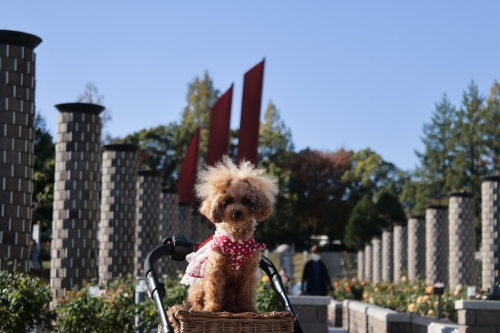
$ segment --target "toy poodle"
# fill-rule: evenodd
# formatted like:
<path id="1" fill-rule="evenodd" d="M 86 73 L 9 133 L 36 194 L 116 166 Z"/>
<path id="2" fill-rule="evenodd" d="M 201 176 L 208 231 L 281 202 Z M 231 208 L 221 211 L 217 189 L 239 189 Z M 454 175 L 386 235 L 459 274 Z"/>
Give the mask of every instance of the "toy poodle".
<path id="1" fill-rule="evenodd" d="M 255 312 L 256 287 L 260 273 L 259 269 L 260 251 L 266 248 L 264 244 L 256 243 L 253 234 L 257 224 L 265 219 L 272 213 L 276 195 L 278 191 L 275 179 L 263 174 L 262 170 L 245 161 L 235 166 L 228 156 L 224 156 L 222 161 L 199 172 L 196 187 L 196 193 L 201 202 L 200 212 L 213 222 L 216 227 L 215 234 L 204 243 L 197 252 L 188 255 L 187 259 L 189 264 L 181 283 L 190 285 L 188 296 L 185 306 L 189 309 L 217 312 L 224 311 L 235 313 L 244 312 Z"/>

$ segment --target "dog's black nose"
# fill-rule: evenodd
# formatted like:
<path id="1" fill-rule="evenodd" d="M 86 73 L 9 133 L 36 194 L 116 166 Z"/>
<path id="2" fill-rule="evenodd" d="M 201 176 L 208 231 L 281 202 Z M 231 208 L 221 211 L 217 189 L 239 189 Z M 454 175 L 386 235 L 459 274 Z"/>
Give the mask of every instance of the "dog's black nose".
<path id="1" fill-rule="evenodd" d="M 241 217 L 241 212 L 239 211 L 234 211 L 233 214 L 233 218 L 238 219 Z"/>

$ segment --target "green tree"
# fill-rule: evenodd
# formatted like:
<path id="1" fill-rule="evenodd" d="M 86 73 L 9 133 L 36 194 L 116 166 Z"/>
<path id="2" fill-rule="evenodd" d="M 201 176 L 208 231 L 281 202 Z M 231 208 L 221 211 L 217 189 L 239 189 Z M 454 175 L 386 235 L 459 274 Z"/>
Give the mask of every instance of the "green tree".
<path id="1" fill-rule="evenodd" d="M 436 104 L 436 108 L 432 116 L 430 123 L 424 124 L 422 141 L 425 147 L 423 152 L 414 151 L 420 161 L 420 166 L 416 169 L 414 178 L 411 184 L 407 184 L 403 195 L 407 201 L 413 195 L 413 202 L 409 210 L 411 214 L 423 214 L 431 199 L 439 203 L 445 203 L 447 199 L 447 195 L 452 189 L 457 187 L 458 175 L 454 167 L 457 150 L 458 133 L 459 131 L 457 123 L 458 122 L 456 110 L 451 104 L 446 95 L 444 95 L 441 101 Z"/>
<path id="2" fill-rule="evenodd" d="M 197 76 L 188 84 L 187 105 L 184 109 L 182 115 L 182 119 L 178 130 L 174 136 L 177 148 L 176 155 L 183 156 L 188 146 L 193 134 L 199 125 L 202 126 L 200 142 L 200 163 L 203 164 L 205 160 L 207 151 L 211 109 L 220 96 L 220 91 L 214 87 L 213 81 L 208 72 L 206 71 L 201 79 Z"/>
<path id="3" fill-rule="evenodd" d="M 395 194 L 388 192 L 382 192 L 379 196 L 374 208 L 375 214 L 385 223 L 381 226 L 389 229 L 393 227 L 394 222 L 406 222 L 406 215 L 404 211 L 403 207 L 399 199 Z"/>
<path id="4" fill-rule="evenodd" d="M 482 114 L 482 118 L 484 119 L 483 126 L 483 138 L 482 136 L 485 158 L 487 160 L 489 169 L 492 173 L 497 174 L 500 172 L 500 84 L 495 80 L 491 88 L 490 93 L 486 101 L 486 105 L 483 109 Z"/>
<path id="5" fill-rule="evenodd" d="M 275 105 L 270 101 L 264 116 L 264 123 L 261 124 L 259 141 L 259 164 L 270 174 L 274 176 L 278 179 L 279 192 L 277 198 L 273 214 L 256 230 L 256 237 L 260 240 L 264 240 L 270 244 L 286 242 L 293 242 L 293 235 L 295 228 L 290 217 L 290 208 L 293 204 L 294 198 L 288 194 L 288 186 L 290 179 L 290 171 L 288 168 L 290 161 L 294 154 L 294 147 L 292 141 L 291 131 L 286 127 L 284 122 L 280 119 L 279 112 Z M 280 233 L 285 229 L 285 233 Z"/>
<path id="6" fill-rule="evenodd" d="M 480 197 L 481 181 L 480 177 L 487 174 L 487 166 L 485 160 L 483 159 L 485 150 L 484 149 L 482 137 L 482 131 L 484 124 L 482 115 L 484 98 L 480 94 L 476 85 L 473 81 L 463 95 L 462 106 L 457 115 L 458 117 L 457 126 L 459 130 L 459 138 L 457 148 L 457 154 L 453 166 L 458 176 L 459 182 L 453 184 L 452 191 L 465 190 L 474 194 L 476 199 Z"/>
<path id="7" fill-rule="evenodd" d="M 52 136 L 47 128 L 45 119 L 39 111 L 35 116 L 34 127 L 34 153 L 33 188 L 33 210 L 32 219 L 33 223 L 40 223 L 42 229 L 50 228 L 52 223 L 53 205 L 53 199 L 55 176 L 55 145 Z"/>
<path id="8" fill-rule="evenodd" d="M 348 222 L 345 228 L 344 244 L 351 249 L 360 249 L 375 236 L 380 235 L 380 231 L 384 224 L 384 220 L 377 216 L 376 209 L 370 193 L 366 193 L 362 197 L 356 204 L 351 214 L 350 214 Z"/>

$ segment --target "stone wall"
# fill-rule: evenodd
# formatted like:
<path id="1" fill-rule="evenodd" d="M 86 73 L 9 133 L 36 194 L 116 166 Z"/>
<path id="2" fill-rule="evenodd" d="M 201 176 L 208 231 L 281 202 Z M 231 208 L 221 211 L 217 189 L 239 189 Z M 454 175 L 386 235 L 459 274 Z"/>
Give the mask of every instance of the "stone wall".
<path id="1" fill-rule="evenodd" d="M 100 139 L 101 121 L 99 115 L 105 108 L 99 105 L 82 103 L 68 103 L 55 106 L 59 111 L 56 145 L 56 163 L 55 170 L 53 227 L 51 249 L 51 287 L 54 297 L 63 297 L 66 291 L 76 285 L 83 286 L 90 278 L 97 277 L 97 252 L 98 248 L 97 235 L 99 216 L 99 193 L 101 145 Z"/>
<path id="2" fill-rule="evenodd" d="M 328 325 L 327 306 L 330 304 L 331 298 L 324 296 L 289 296 L 290 301 L 296 313 L 299 313 L 299 320 L 304 332 L 327 333 L 328 331 Z"/>
<path id="3" fill-rule="evenodd" d="M 134 241 L 136 194 L 136 183 L 138 162 L 136 152 L 139 146 L 126 144 L 112 144 L 103 146 L 102 163 L 101 206 L 101 218 L 99 228 L 99 282 L 106 282 L 120 275 L 133 274 Z"/>
<path id="4" fill-rule="evenodd" d="M 29 272 L 30 268 L 29 255 L 29 243 L 31 238 L 32 200 L 33 185 L 34 147 L 35 83 L 35 54 L 33 50 L 43 41 L 38 37 L 30 34 L 14 31 L 0 30 L 0 125 L 0 197 L 0 269 L 6 269 L 10 270 L 14 267 L 19 272 Z M 14 265 L 7 265 L 9 261 Z M 3 258 L 8 258 L 7 263 Z"/>
<path id="5" fill-rule="evenodd" d="M 500 333 L 500 301 L 467 301 L 461 300 L 455 302 L 455 307 L 458 311 L 458 316 L 459 332 L 474 333 Z"/>
<path id="6" fill-rule="evenodd" d="M 342 309 L 342 303 L 335 300 L 331 299 L 327 309 L 328 313 L 328 325 L 331 327 L 342 327 L 343 312 Z"/>

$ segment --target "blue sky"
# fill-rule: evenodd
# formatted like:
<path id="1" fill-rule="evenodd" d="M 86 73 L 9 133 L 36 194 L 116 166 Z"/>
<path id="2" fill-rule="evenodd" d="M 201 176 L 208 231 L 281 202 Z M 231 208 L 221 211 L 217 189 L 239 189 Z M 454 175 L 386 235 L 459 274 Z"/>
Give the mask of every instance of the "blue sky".
<path id="1" fill-rule="evenodd" d="M 0 0 L 0 28 L 28 32 L 41 37 L 44 41 L 37 49 L 37 108 L 46 118 L 52 133 L 56 131 L 57 115 L 54 104 L 75 101 L 88 81 L 93 81 L 105 97 L 103 104 L 112 111 L 113 118 L 108 130 L 113 136 L 122 136 L 138 130 L 178 120 L 186 101 L 187 83 L 208 70 L 217 88 L 223 92 L 234 82 L 232 128 L 239 127 L 243 74 L 265 56 L 266 60 L 262 111 L 270 100 L 276 104 L 286 125 L 291 128 L 297 150 L 307 148 L 334 151 L 340 148 L 357 150 L 369 147 L 402 169 L 412 169 L 418 162 L 413 150 L 423 148 L 420 139 L 423 124 L 429 121 L 435 104 L 446 93 L 454 105 L 460 105 L 463 91 L 473 79 L 486 96 L 494 80 L 500 80 L 500 2 L 496 0 L 484 1 L 255 1 L 26 1 Z"/>

